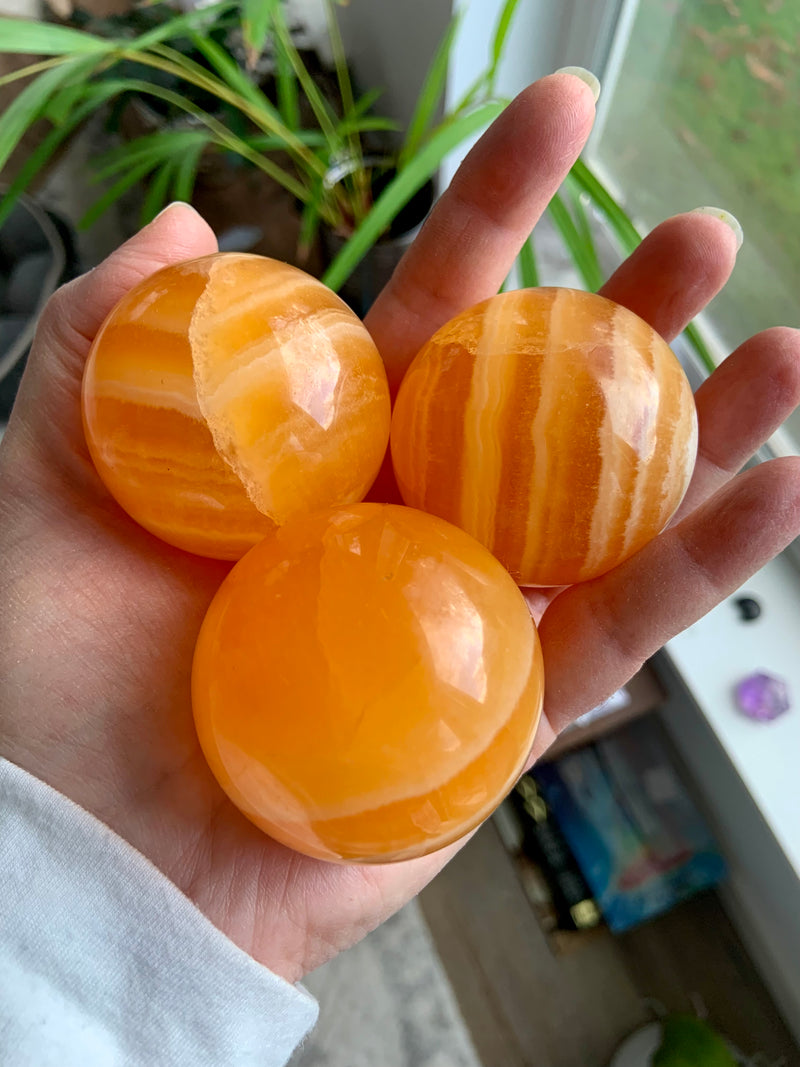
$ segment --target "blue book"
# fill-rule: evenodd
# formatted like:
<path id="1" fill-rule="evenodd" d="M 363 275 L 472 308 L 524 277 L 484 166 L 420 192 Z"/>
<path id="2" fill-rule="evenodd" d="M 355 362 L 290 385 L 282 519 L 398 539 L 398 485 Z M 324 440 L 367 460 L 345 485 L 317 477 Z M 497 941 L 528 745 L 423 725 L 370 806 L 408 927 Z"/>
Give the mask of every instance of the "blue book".
<path id="1" fill-rule="evenodd" d="M 651 733 L 644 721 L 624 728 L 611 737 L 536 767 L 533 773 L 611 930 L 623 931 L 670 908 L 695 893 L 718 883 L 725 873 L 725 865 L 710 832 L 670 760 L 657 731 Z"/>

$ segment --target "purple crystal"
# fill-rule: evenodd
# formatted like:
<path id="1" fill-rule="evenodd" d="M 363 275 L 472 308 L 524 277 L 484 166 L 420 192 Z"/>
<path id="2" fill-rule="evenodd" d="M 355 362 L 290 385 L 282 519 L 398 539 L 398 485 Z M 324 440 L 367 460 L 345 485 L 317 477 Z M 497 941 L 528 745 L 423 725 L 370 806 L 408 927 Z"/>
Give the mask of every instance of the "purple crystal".
<path id="1" fill-rule="evenodd" d="M 736 687 L 736 699 L 738 706 L 743 713 L 754 720 L 765 722 L 771 721 L 790 709 L 791 705 L 788 686 L 785 680 L 762 672 L 758 672 L 744 678 Z"/>

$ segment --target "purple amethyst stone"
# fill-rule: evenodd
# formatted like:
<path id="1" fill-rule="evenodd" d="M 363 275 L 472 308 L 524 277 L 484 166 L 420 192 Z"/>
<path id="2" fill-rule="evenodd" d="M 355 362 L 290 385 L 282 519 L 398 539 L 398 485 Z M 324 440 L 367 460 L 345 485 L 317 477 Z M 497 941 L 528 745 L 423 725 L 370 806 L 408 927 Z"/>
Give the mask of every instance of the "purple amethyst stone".
<path id="1" fill-rule="evenodd" d="M 791 708 L 788 685 L 785 680 L 762 672 L 758 672 L 744 678 L 736 687 L 736 697 L 737 705 L 744 714 L 757 721 L 770 722 Z"/>

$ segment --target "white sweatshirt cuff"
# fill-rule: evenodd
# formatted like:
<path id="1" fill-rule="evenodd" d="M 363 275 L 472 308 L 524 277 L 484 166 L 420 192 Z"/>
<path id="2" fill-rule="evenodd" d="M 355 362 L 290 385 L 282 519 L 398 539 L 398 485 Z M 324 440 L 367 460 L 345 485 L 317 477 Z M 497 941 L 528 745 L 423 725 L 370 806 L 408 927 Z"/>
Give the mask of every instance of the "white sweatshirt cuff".
<path id="1" fill-rule="evenodd" d="M 316 1022 L 318 1006 L 302 987 L 289 985 L 234 945 L 147 859 L 91 815 L 42 782 L 0 758 L 0 1062 L 23 1067 L 94 1067 L 168 1064 L 172 1067 L 282 1067 Z"/>

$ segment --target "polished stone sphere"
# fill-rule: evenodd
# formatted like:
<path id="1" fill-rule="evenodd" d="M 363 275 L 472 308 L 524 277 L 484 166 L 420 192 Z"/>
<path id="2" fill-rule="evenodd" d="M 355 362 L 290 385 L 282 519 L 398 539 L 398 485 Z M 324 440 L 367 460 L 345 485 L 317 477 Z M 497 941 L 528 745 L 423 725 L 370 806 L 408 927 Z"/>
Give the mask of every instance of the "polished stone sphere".
<path id="1" fill-rule="evenodd" d="M 539 640 L 524 598 L 507 572 L 476 540 L 439 518 L 400 506 L 363 503 L 322 511 L 287 523 L 240 559 L 220 588 L 203 623 L 196 646 L 192 680 L 192 699 L 199 740 L 212 771 L 229 797 L 250 820 L 278 841 L 313 857 L 347 862 L 382 862 L 422 855 L 457 839 L 486 818 L 510 790 L 525 766 L 542 706 L 543 670 Z"/>
<path id="2" fill-rule="evenodd" d="M 693 471 L 697 444 L 697 419 L 691 389 L 678 360 L 660 336 L 634 313 L 600 296 L 567 289 L 541 288 L 502 293 L 454 317 L 423 346 L 404 377 L 394 408 L 391 436 L 392 461 L 404 503 L 442 517 L 471 533 L 499 559 L 519 583 L 526 585 L 561 586 L 599 576 L 629 557 L 663 529 L 683 498 Z"/>
<path id="3" fill-rule="evenodd" d="M 381 357 L 362 323 L 332 291 L 304 272 L 280 262 L 253 255 L 221 253 L 163 269 L 137 285 L 115 306 L 93 343 L 84 376 L 82 397 L 85 433 L 92 459 L 106 487 L 132 518 L 164 541 L 193 553 L 224 559 L 237 559 L 266 534 L 299 513 L 362 499 L 378 472 L 388 441 L 390 410 L 388 388 Z"/>

